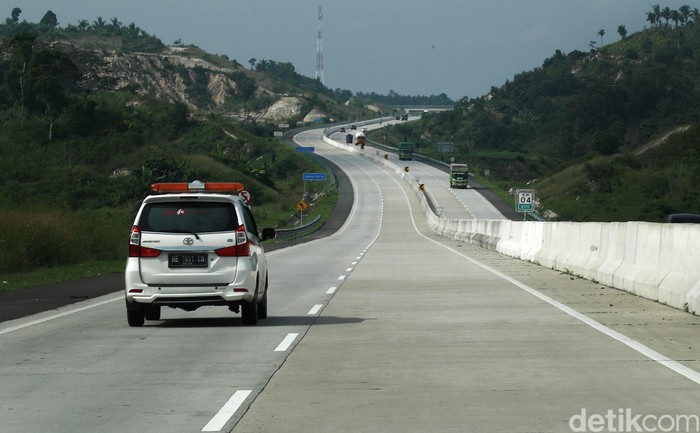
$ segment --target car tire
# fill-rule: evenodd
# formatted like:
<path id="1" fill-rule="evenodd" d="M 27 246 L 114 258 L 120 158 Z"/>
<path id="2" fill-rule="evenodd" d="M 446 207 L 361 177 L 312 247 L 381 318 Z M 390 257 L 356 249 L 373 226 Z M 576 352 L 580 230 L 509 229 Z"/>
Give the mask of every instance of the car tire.
<path id="1" fill-rule="evenodd" d="M 268 298 L 268 285 L 267 280 L 266 278 L 265 291 L 262 299 L 258 304 L 258 308 L 257 315 L 259 319 L 263 319 L 267 318 L 268 314 L 267 310 Z"/>
<path id="2" fill-rule="evenodd" d="M 259 277 L 256 286 L 255 296 L 253 298 L 250 302 L 244 302 L 241 307 L 242 321 L 244 325 L 256 325 L 258 321 L 258 293 Z"/>
<path id="3" fill-rule="evenodd" d="M 160 320 L 161 316 L 161 306 L 159 305 L 150 305 L 145 307 L 145 319 L 148 320 Z"/>
<path id="4" fill-rule="evenodd" d="M 145 321 L 145 310 L 144 306 L 139 304 L 131 305 L 127 304 L 127 319 L 129 326 L 135 327 L 139 327 L 144 325 Z"/>

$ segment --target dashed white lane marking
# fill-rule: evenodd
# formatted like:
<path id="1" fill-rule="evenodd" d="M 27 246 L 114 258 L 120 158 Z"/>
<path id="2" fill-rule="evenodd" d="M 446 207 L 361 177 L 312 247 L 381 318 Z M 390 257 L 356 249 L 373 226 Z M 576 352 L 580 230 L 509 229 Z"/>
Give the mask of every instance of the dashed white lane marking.
<path id="1" fill-rule="evenodd" d="M 248 396 L 251 394 L 252 390 L 238 390 L 233 395 L 201 431 L 204 432 L 216 432 L 220 431 L 240 407 Z"/>
<path id="2" fill-rule="evenodd" d="M 344 275 L 342 275 L 338 277 L 338 280 L 344 280 L 346 276 Z"/>
<path id="3" fill-rule="evenodd" d="M 298 337 L 299 333 L 289 333 L 283 340 L 275 349 L 274 351 L 277 352 L 281 352 L 286 351 L 290 347 L 297 337 Z"/>
<path id="4" fill-rule="evenodd" d="M 316 304 L 311 308 L 307 314 L 308 315 L 316 315 L 320 311 L 323 306 L 323 304 Z"/>
<path id="5" fill-rule="evenodd" d="M 331 287 L 326 291 L 326 294 L 333 294 L 337 289 L 336 285 Z"/>

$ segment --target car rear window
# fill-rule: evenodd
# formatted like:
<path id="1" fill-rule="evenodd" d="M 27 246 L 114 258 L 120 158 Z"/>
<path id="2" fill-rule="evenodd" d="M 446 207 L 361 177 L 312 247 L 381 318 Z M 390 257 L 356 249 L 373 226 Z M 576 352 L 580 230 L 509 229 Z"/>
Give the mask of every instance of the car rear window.
<path id="1" fill-rule="evenodd" d="M 142 231 L 178 233 L 201 233 L 227 231 L 232 231 L 239 227 L 240 223 L 238 221 L 234 205 L 229 203 L 203 202 L 175 202 L 171 203 L 152 203 L 145 205 L 138 224 Z"/>

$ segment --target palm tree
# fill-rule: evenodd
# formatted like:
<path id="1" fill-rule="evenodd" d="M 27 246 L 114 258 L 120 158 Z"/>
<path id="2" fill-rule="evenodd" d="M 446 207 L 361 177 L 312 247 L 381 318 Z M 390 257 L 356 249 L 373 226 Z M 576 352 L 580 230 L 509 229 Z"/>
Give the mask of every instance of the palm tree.
<path id="1" fill-rule="evenodd" d="M 670 13 L 670 18 L 673 22 L 674 20 L 675 28 L 678 28 L 681 17 L 680 13 L 676 10 L 672 10 Z"/>
<path id="2" fill-rule="evenodd" d="M 117 17 L 113 17 L 111 20 L 111 26 L 114 31 L 118 30 L 122 25 L 122 24 L 118 19 Z"/>
<path id="3" fill-rule="evenodd" d="M 647 12 L 647 21 L 649 21 L 651 25 L 652 29 L 653 28 L 657 21 L 657 17 L 655 13 L 653 12 Z"/>
<path id="4" fill-rule="evenodd" d="M 688 23 L 689 20 L 691 15 L 690 6 L 686 5 L 684 5 L 679 8 L 679 12 L 681 16 L 681 23 L 684 24 Z"/>
<path id="5" fill-rule="evenodd" d="M 93 27 L 96 31 L 101 32 L 103 31 L 106 25 L 106 22 L 101 18 L 103 17 L 98 17 L 97 20 L 93 21 Z"/>
<path id="6" fill-rule="evenodd" d="M 696 8 L 695 8 L 690 12 L 690 16 L 692 17 L 693 24 L 697 24 L 700 25 L 700 9 Z"/>
<path id="7" fill-rule="evenodd" d="M 660 6 L 657 4 L 652 6 L 652 13 L 654 14 L 656 19 L 655 20 L 656 23 L 660 23 L 660 20 L 662 16 Z"/>
<path id="8" fill-rule="evenodd" d="M 667 26 L 669 25 L 669 21 L 671 18 L 671 10 L 668 6 L 661 10 L 661 15 L 660 15 L 665 21 L 665 25 Z"/>
<path id="9" fill-rule="evenodd" d="M 77 26 L 80 31 L 84 31 L 89 27 L 89 23 L 87 20 L 83 19 L 78 21 L 78 25 Z"/>
<path id="10" fill-rule="evenodd" d="M 600 45 L 602 48 L 603 44 L 603 37 L 605 33 L 605 31 L 604 29 L 600 29 L 597 34 L 600 36 Z"/>
<path id="11" fill-rule="evenodd" d="M 138 36 L 139 32 L 140 32 L 140 28 L 138 28 L 133 22 L 131 23 L 130 23 L 128 27 L 128 31 L 129 35 L 134 37 Z"/>

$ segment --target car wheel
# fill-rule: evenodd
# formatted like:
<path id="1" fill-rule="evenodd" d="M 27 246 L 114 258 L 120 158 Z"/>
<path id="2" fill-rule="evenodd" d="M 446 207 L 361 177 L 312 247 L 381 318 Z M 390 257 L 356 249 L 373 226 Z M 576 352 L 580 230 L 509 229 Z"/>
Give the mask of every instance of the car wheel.
<path id="1" fill-rule="evenodd" d="M 161 306 L 159 305 L 150 305 L 145 307 L 145 319 L 150 320 L 160 320 L 161 314 Z"/>
<path id="2" fill-rule="evenodd" d="M 242 316 L 242 321 L 244 325 L 253 325 L 257 324 L 258 320 L 258 293 L 259 277 L 256 286 L 255 296 L 253 298 L 250 302 L 246 302 L 242 304 L 241 312 Z"/>
<path id="3" fill-rule="evenodd" d="M 139 304 L 131 305 L 127 305 L 127 320 L 129 325 L 133 327 L 139 327 L 144 325 L 145 321 L 145 310 L 144 306 Z"/>
<path id="4" fill-rule="evenodd" d="M 266 278 L 265 291 L 262 299 L 258 304 L 258 310 L 257 315 L 259 319 L 263 319 L 267 318 L 268 312 L 267 314 L 268 292 L 268 285 L 267 280 Z"/>

